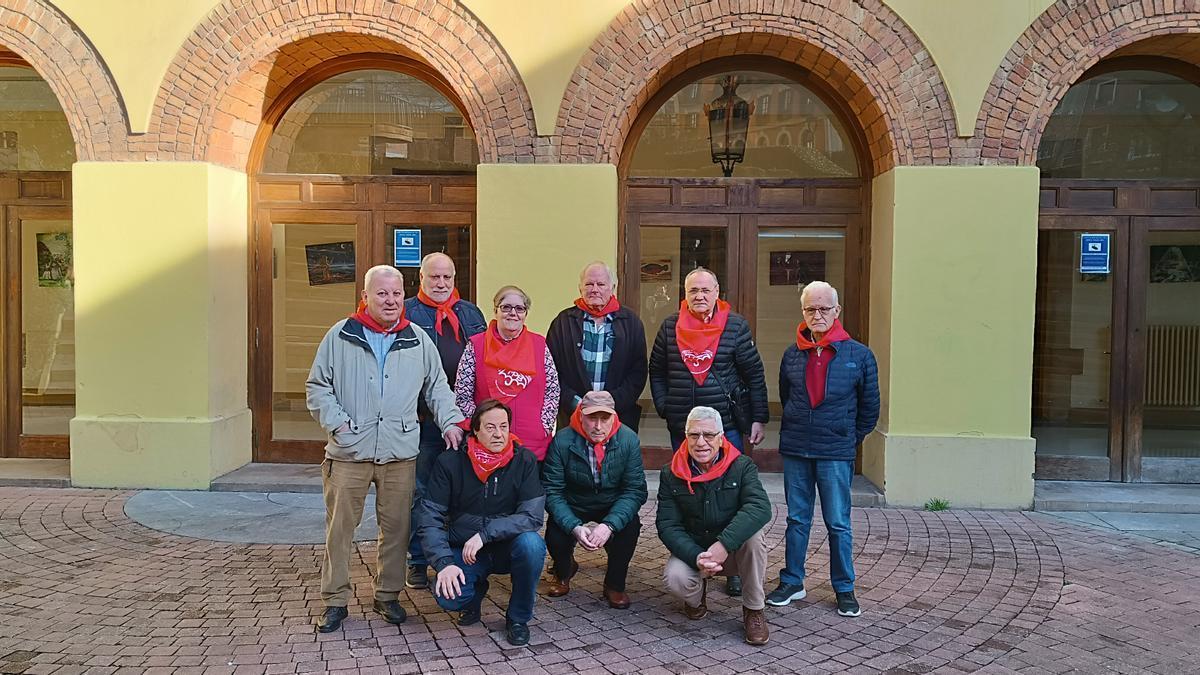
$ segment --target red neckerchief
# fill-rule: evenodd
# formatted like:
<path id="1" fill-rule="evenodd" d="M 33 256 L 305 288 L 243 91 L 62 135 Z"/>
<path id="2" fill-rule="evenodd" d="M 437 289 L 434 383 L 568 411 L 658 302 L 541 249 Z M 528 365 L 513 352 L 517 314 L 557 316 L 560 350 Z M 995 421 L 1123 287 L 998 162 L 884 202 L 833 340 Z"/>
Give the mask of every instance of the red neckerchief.
<path id="1" fill-rule="evenodd" d="M 708 470 L 699 475 L 693 475 L 688 449 L 688 442 L 686 438 L 672 457 L 670 467 L 673 474 L 680 479 L 686 482 L 690 493 L 694 493 L 693 482 L 706 482 L 723 476 L 732 463 L 742 453 L 725 438 L 720 452 L 721 456 Z"/>
<path id="2" fill-rule="evenodd" d="M 811 336 L 811 332 L 804 321 L 797 327 L 797 345 L 800 350 L 804 350 L 827 347 L 833 342 L 850 339 L 851 336 L 845 331 L 839 319 L 836 319 L 831 327 L 818 341 L 814 342 L 806 335 L 806 331 Z"/>
<path id="3" fill-rule="evenodd" d="M 584 302 L 583 298 L 578 298 L 574 301 L 575 306 L 593 317 L 600 318 L 616 312 L 620 309 L 620 304 L 614 294 L 602 309 L 596 310 Z"/>
<path id="4" fill-rule="evenodd" d="M 468 435 L 467 452 L 470 462 L 475 474 L 482 483 L 486 483 L 492 473 L 508 464 L 514 457 L 514 437 L 510 434 L 508 442 L 504 449 L 498 453 L 494 453 L 479 443 L 473 435 Z"/>
<path id="5" fill-rule="evenodd" d="M 703 385 L 716 357 L 721 335 L 724 330 L 730 314 L 730 305 L 722 300 L 718 300 L 711 321 L 706 323 L 688 308 L 686 301 L 681 301 L 680 312 L 675 331 L 677 343 L 682 360 L 698 385 Z"/>
<path id="6" fill-rule="evenodd" d="M 500 337 L 496 320 L 493 319 L 489 324 L 484 340 L 485 345 L 483 358 L 485 381 L 493 397 L 506 404 L 524 391 L 537 372 L 536 361 L 539 355 L 535 354 L 534 345 L 527 326 L 513 341 L 506 342 Z"/>
<path id="7" fill-rule="evenodd" d="M 365 301 L 360 301 L 356 312 L 350 315 L 351 318 L 359 322 L 372 331 L 383 334 L 389 334 L 396 333 L 407 327 L 410 323 L 405 316 L 405 308 L 401 303 L 399 318 L 396 324 L 390 328 L 386 328 L 377 323 L 367 312 Z"/>
<path id="8" fill-rule="evenodd" d="M 462 343 L 460 321 L 453 309 L 454 305 L 461 299 L 456 287 L 445 302 L 439 303 L 426 294 L 423 289 L 419 289 L 417 297 L 420 302 L 436 310 L 435 329 L 439 336 L 443 334 L 443 320 L 448 321 L 452 329 L 456 341 Z"/>
<path id="9" fill-rule="evenodd" d="M 585 442 L 592 443 L 593 449 L 596 457 L 597 471 L 600 471 L 605 454 L 606 444 L 617 432 L 620 426 L 620 421 L 618 416 L 614 413 L 614 423 L 608 435 L 602 440 L 598 442 L 593 442 L 585 432 L 582 425 L 582 415 L 580 407 L 577 406 L 570 419 L 570 428 L 574 430 L 584 438 Z"/>

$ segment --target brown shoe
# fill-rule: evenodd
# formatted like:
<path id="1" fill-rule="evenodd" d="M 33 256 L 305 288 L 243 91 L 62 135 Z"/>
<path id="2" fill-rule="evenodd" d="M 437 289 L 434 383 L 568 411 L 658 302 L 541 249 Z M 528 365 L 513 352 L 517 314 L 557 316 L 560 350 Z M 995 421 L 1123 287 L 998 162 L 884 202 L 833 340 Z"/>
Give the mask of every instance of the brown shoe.
<path id="1" fill-rule="evenodd" d="M 748 608 L 744 608 L 744 621 L 745 643 L 753 645 L 763 645 L 767 643 L 769 639 L 769 628 L 763 610 L 753 610 Z"/>
<path id="2" fill-rule="evenodd" d="M 565 579 L 560 579 L 556 576 L 552 572 L 550 578 L 546 583 L 546 587 L 545 594 L 549 597 L 561 597 L 567 595 L 570 590 L 570 578 L 574 576 L 579 570 L 577 562 L 572 561 L 571 570 L 571 575 Z"/>
<path id="3" fill-rule="evenodd" d="M 684 613 L 690 620 L 697 620 L 702 618 L 707 615 L 708 611 L 706 601 L 707 579 L 702 579 L 702 593 L 700 605 L 697 607 L 692 607 L 685 602 L 684 607 Z"/>
<path id="4" fill-rule="evenodd" d="M 628 595 L 624 592 L 611 589 L 606 587 L 603 592 L 604 597 L 607 601 L 610 607 L 616 609 L 628 609 L 631 603 Z"/>

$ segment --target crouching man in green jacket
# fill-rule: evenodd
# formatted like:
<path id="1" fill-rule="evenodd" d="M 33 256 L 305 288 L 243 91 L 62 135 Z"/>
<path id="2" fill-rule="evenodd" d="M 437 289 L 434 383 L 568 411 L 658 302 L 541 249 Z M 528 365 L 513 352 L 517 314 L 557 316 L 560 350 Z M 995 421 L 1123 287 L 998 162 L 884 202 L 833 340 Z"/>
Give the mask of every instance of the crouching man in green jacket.
<path id="1" fill-rule="evenodd" d="M 590 552 L 603 547 L 609 556 L 602 593 L 611 608 L 626 609 L 631 601 L 625 592 L 628 570 L 642 527 L 637 513 L 648 497 L 639 437 L 618 419 L 613 395 L 606 391 L 589 391 L 582 398 L 571 418 L 570 426 L 555 435 L 543 466 L 543 481 L 550 518 L 545 535 L 547 547 L 554 563 L 546 594 L 551 597 L 565 596 L 569 591 L 571 579 L 580 568 L 574 558 L 574 550 L 577 543 Z"/>
<path id="2" fill-rule="evenodd" d="M 765 606 L 764 583 L 767 557 L 764 530 L 771 517 L 771 505 L 753 462 L 725 439 L 721 415 L 713 408 L 700 406 L 692 409 L 686 420 L 684 441 L 661 472 L 658 495 L 657 528 L 659 536 L 671 554 L 663 576 L 669 592 L 683 600 L 685 616 L 698 620 L 707 614 L 706 596 L 707 579 L 718 574 L 741 575 L 743 582 L 744 629 L 746 642 L 755 645 L 768 643 L 769 631 L 763 610 Z"/>

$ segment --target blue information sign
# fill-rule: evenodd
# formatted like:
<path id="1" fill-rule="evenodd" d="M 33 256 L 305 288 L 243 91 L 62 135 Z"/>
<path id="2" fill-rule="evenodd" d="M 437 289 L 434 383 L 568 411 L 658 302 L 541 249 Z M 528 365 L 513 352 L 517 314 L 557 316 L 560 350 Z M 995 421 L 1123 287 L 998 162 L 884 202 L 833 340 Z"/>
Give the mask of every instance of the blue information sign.
<path id="1" fill-rule="evenodd" d="M 1110 274 L 1110 233 L 1082 233 L 1081 237 L 1080 272 L 1087 274 Z"/>
<path id="2" fill-rule="evenodd" d="M 395 229 L 394 234 L 394 267 L 419 267 L 421 260 L 421 231 L 416 229 Z"/>

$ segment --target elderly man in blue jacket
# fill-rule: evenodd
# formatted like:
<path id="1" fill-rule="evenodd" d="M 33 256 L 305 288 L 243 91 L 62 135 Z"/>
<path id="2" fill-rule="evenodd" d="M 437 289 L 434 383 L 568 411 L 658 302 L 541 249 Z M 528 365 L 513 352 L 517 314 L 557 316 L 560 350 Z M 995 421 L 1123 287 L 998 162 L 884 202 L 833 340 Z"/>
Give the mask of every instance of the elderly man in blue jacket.
<path id="1" fill-rule="evenodd" d="M 797 330 L 797 341 L 784 352 L 780 369 L 780 395 L 783 408 L 780 448 L 783 464 L 788 512 L 785 545 L 785 567 L 781 570 L 779 586 L 767 596 L 766 603 L 779 607 L 804 597 L 805 561 L 813 515 L 815 493 L 819 493 L 830 546 L 831 582 L 835 592 L 838 615 L 856 617 L 862 613 L 854 594 L 850 490 L 857 445 L 876 427 L 880 406 L 876 359 L 868 347 L 852 339 L 840 323 L 841 308 L 836 289 L 822 280 L 806 284 L 801 296 L 803 319 Z"/>

